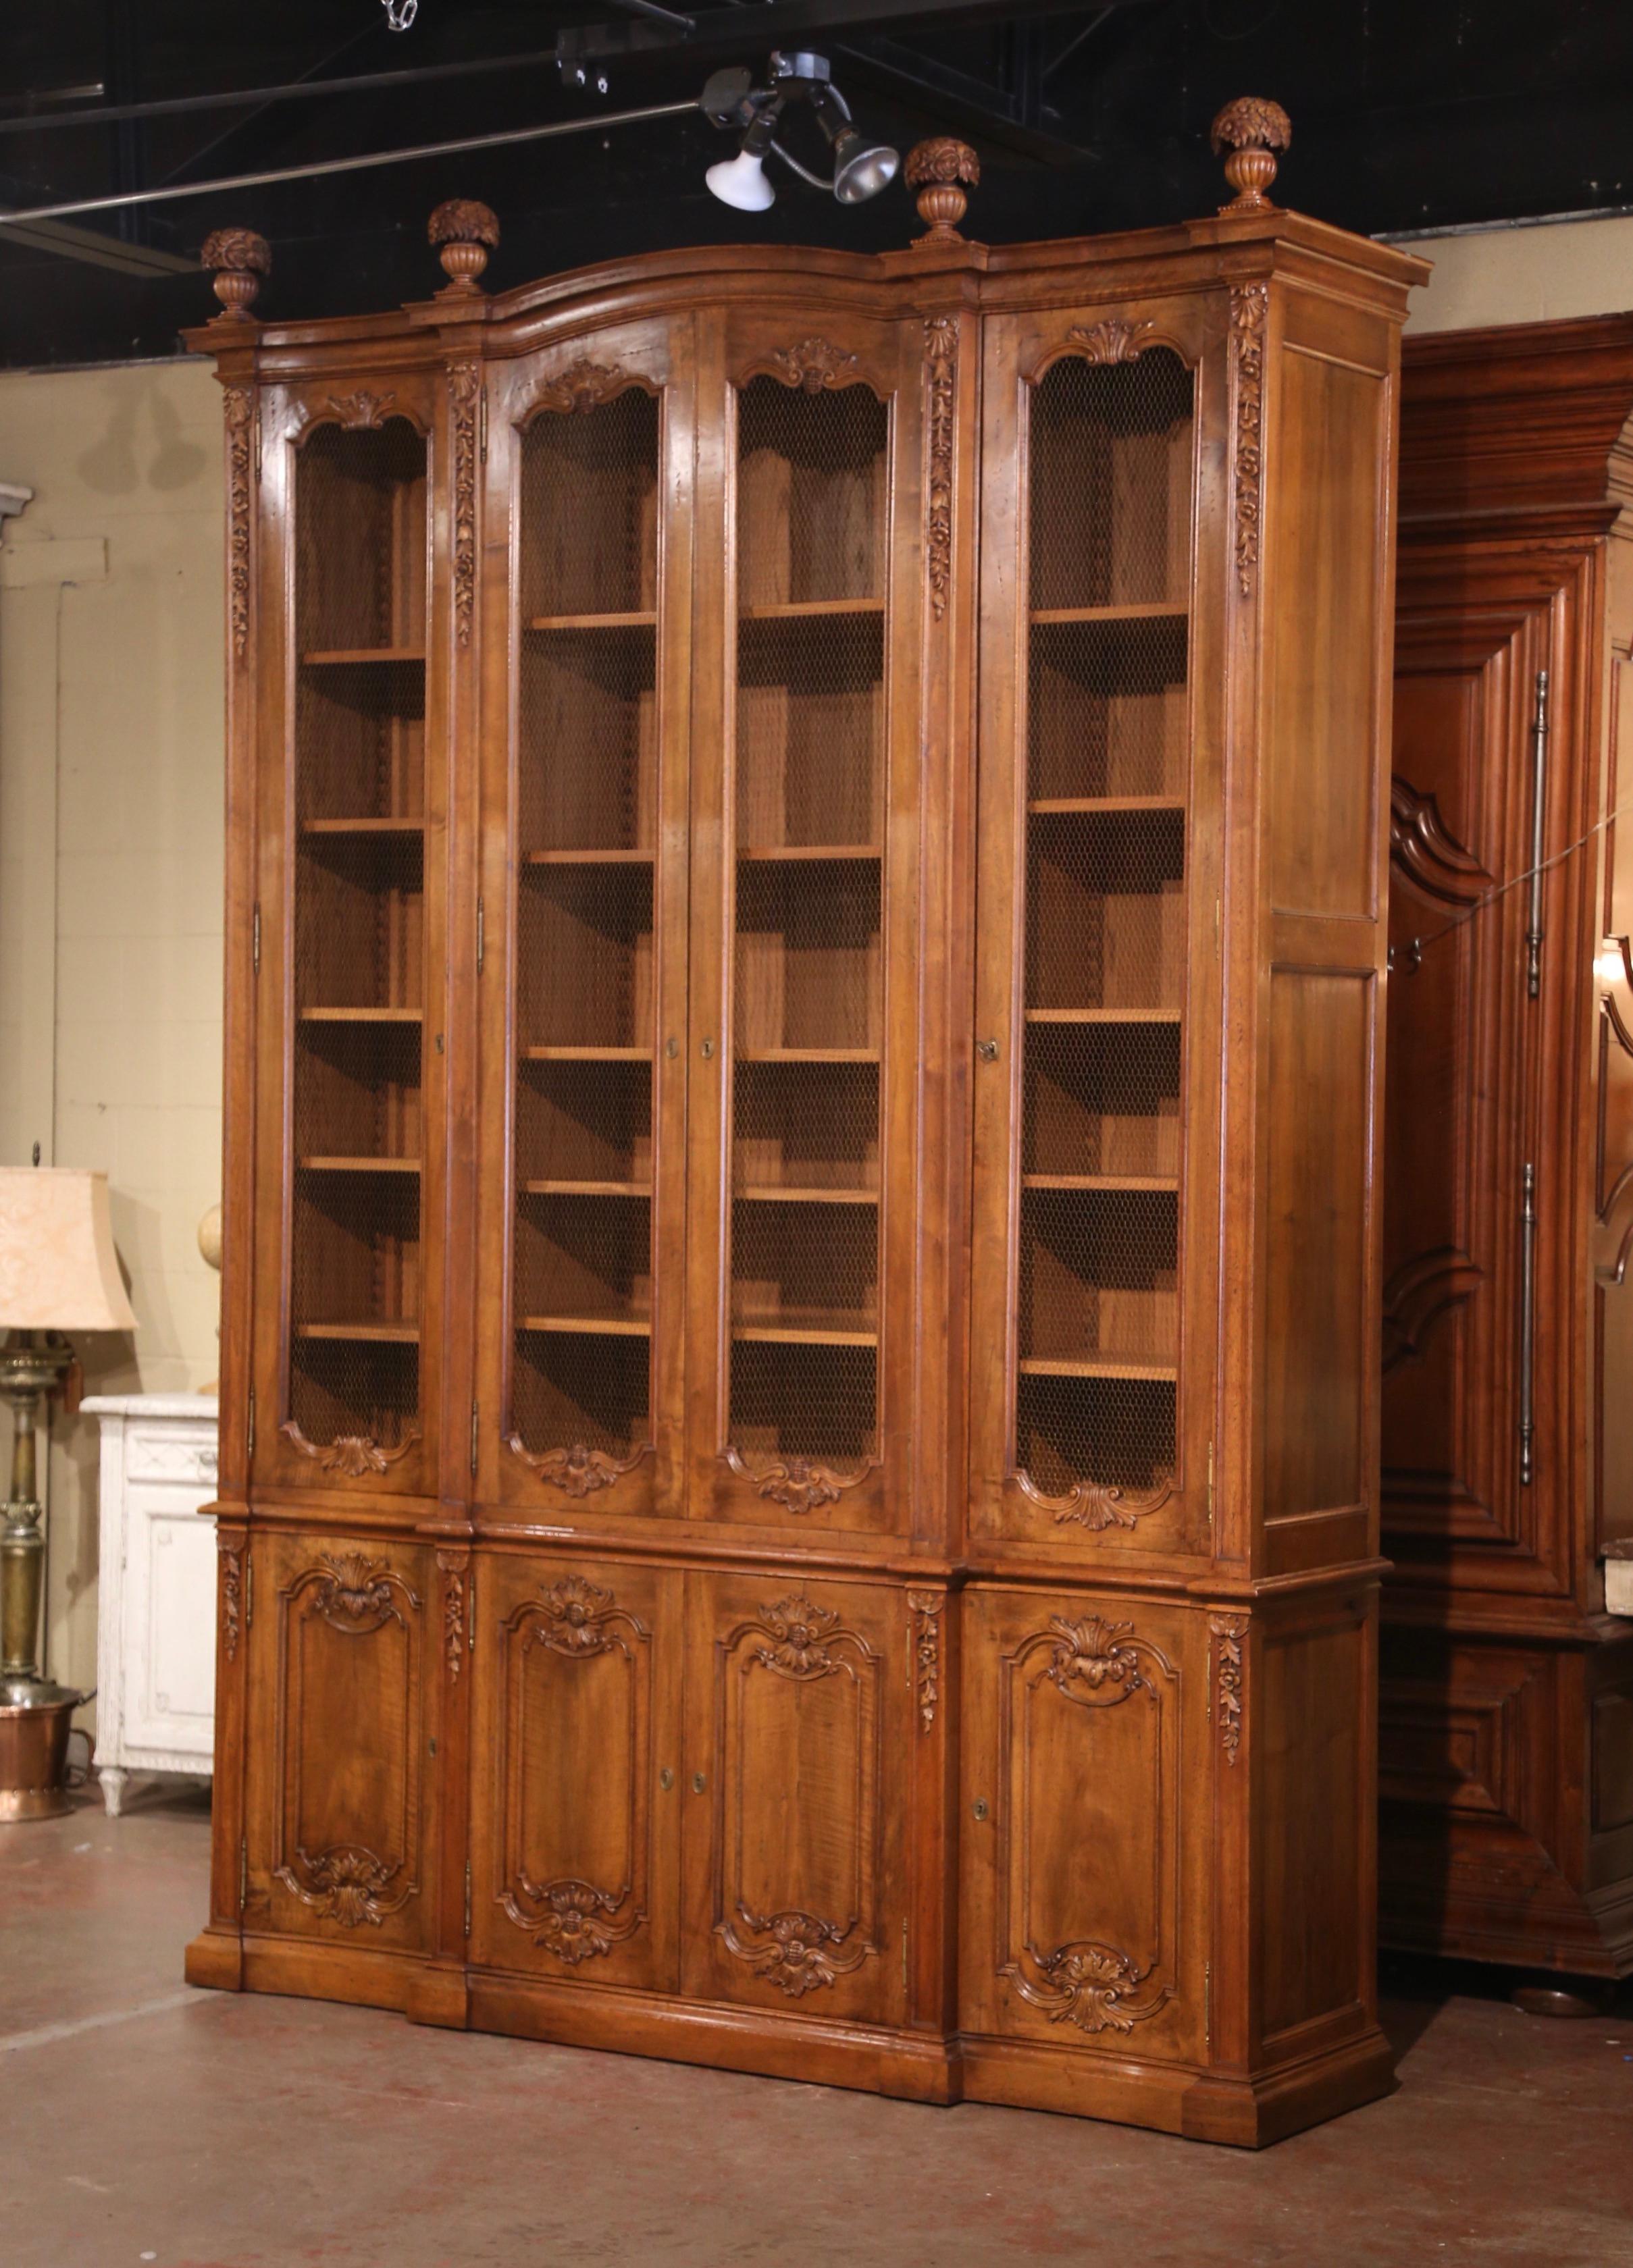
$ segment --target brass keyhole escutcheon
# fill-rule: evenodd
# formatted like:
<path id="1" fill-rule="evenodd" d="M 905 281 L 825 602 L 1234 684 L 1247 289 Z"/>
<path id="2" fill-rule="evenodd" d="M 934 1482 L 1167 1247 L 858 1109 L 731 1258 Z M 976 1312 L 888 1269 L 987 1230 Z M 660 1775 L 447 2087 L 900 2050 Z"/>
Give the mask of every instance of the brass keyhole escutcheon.
<path id="1" fill-rule="evenodd" d="M 706 1776 L 700 1771 L 693 1774 L 691 1783 L 694 1793 L 700 1794 L 705 1792 L 706 1786 Z"/>
<path id="2" fill-rule="evenodd" d="M 990 1063 L 997 1059 L 999 1053 L 999 1042 L 994 1039 L 983 1039 L 977 1042 L 976 1046 L 978 1057 L 983 1061 Z"/>
<path id="3" fill-rule="evenodd" d="M 666 1056 L 672 1060 L 677 1057 L 679 1053 L 679 1042 L 675 1036 L 669 1036 L 666 1043 Z"/>
<path id="4" fill-rule="evenodd" d="M 712 1037 L 705 1037 L 701 1043 L 701 1054 L 705 1060 L 712 1060 L 714 1051 L 714 1043 Z"/>
<path id="5" fill-rule="evenodd" d="M 989 1815 L 989 1808 L 986 1800 L 977 1798 L 972 1804 L 972 1815 L 977 1822 L 985 1822 Z"/>
<path id="6" fill-rule="evenodd" d="M 675 1777 L 672 1768 L 665 1767 L 660 1771 L 659 1778 L 661 1789 L 666 1792 L 673 1790 Z"/>

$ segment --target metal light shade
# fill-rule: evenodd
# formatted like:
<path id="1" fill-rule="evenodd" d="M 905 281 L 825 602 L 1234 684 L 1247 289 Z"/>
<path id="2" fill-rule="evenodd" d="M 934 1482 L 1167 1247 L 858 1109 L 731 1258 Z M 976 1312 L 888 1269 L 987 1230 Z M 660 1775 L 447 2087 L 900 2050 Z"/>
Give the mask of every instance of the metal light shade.
<path id="1" fill-rule="evenodd" d="M 765 173 L 762 158 L 744 149 L 734 159 L 720 161 L 709 167 L 705 177 L 707 187 L 717 198 L 739 210 L 759 211 L 769 209 L 775 200 L 775 189 Z"/>
<path id="2" fill-rule="evenodd" d="M 103 1173 L 68 1168 L 0 1168 L 0 1329 L 74 1331 L 134 1329 L 136 1323 L 120 1274 L 112 1237 L 107 1175 Z"/>
<path id="3" fill-rule="evenodd" d="M 838 201 L 847 205 L 862 202 L 879 193 L 895 179 L 900 168 L 900 154 L 891 146 L 867 143 L 854 128 L 846 128 L 834 140 L 833 193 Z"/>

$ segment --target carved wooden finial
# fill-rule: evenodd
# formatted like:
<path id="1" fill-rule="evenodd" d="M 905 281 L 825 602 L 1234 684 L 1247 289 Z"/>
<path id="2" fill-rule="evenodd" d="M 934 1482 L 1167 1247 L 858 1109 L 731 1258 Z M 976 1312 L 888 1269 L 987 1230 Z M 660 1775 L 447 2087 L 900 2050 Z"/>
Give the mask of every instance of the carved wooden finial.
<path id="1" fill-rule="evenodd" d="M 271 272 L 271 254 L 266 240 L 255 232 L 241 228 L 225 228 L 213 231 L 203 242 L 200 256 L 202 268 L 213 271 L 213 289 L 227 317 L 248 320 L 249 309 L 259 291 L 260 279 Z"/>
<path id="2" fill-rule="evenodd" d="M 979 185 L 980 173 L 978 153 L 967 144 L 950 137 L 937 137 L 917 144 L 908 154 L 904 176 L 907 185 L 919 190 L 916 207 L 929 232 L 915 241 L 921 244 L 961 241 L 957 226 L 967 208 L 965 190 Z"/>
<path id="3" fill-rule="evenodd" d="M 427 232 L 429 242 L 439 249 L 440 261 L 450 280 L 445 291 L 463 294 L 477 291 L 478 278 L 487 265 L 489 252 L 499 243 L 499 227 L 496 216 L 487 205 L 474 200 L 453 199 L 438 205 L 430 217 Z"/>
<path id="4" fill-rule="evenodd" d="M 1277 165 L 1273 152 L 1290 147 L 1290 121 L 1280 105 L 1267 99 L 1243 97 L 1223 107 L 1212 123 L 1210 140 L 1216 156 L 1230 151 L 1223 167 L 1227 180 L 1238 195 L 1220 209 L 1223 212 L 1267 210 L 1272 203 L 1267 194 L 1276 175 Z"/>

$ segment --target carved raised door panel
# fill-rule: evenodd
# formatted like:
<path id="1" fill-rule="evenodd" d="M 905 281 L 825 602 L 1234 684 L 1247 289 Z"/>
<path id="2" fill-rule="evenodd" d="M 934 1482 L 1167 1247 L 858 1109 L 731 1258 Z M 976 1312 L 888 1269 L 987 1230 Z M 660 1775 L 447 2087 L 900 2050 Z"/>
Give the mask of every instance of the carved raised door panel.
<path id="1" fill-rule="evenodd" d="M 480 1019 L 477 1487 L 482 1498 L 544 1521 L 675 1513 L 683 1396 L 688 747 L 692 634 L 693 350 L 690 315 L 622 324 L 491 362 L 485 401 L 487 570 L 478 612 L 483 635 L 483 843 L 477 980 Z"/>
<path id="2" fill-rule="evenodd" d="M 961 2021 L 964 2029 L 1127 2056 L 1168 2058 L 1197 2057 L 1205 2050 L 1206 1794 L 1210 1770 L 1234 1769 L 1244 1697 L 1228 1653 L 1215 1663 L 1222 1707 L 1210 1721 L 1206 1621 L 1158 1606 L 1069 1595 L 975 1591 L 964 1597 Z"/>
<path id="3" fill-rule="evenodd" d="M 883 2022 L 900 2018 L 909 1949 L 902 1873 L 908 1767 L 919 1719 L 907 1674 L 915 1615 L 903 1588 L 767 1572 L 763 1577 L 694 1574 L 690 1580 L 686 1713 L 684 1985 L 689 1993 L 779 2012 Z"/>
<path id="4" fill-rule="evenodd" d="M 426 1946 L 433 1920 L 427 1868 L 432 1764 L 428 1756 L 428 1610 L 435 1580 L 429 1552 L 398 1542 L 257 1533 L 250 1540 L 246 1580 L 249 1663 L 245 1926 L 319 1938 L 361 1948 L 414 1951 Z"/>
<path id="5" fill-rule="evenodd" d="M 692 1514 L 766 1528 L 890 1532 L 907 1521 L 914 1360 L 920 810 L 925 786 L 920 693 L 921 651 L 934 597 L 925 568 L 923 422 L 938 366 L 923 322 L 884 323 L 816 299 L 780 313 L 743 309 L 709 329 L 700 365 L 698 620 L 689 1071 L 688 1434 Z"/>
<path id="6" fill-rule="evenodd" d="M 971 1401 L 972 1524 L 978 1535 L 1100 1555 L 1205 1548 L 1216 1304 L 1219 821 L 1224 615 L 1239 565 L 1218 479 L 1201 476 L 1230 448 L 1257 509 L 1257 428 L 1238 447 L 1228 423 L 1232 400 L 1256 401 L 1264 308 L 1252 299 L 1245 346 L 1217 295 L 1137 305 L 1087 319 L 1064 312 L 988 322 L 984 365 L 981 621 L 972 1307 L 977 1363 Z"/>
<path id="7" fill-rule="evenodd" d="M 447 808 L 447 630 L 432 503 L 441 468 L 431 379 L 412 371 L 357 382 L 341 376 L 263 392 L 258 467 L 256 868 L 248 985 L 256 1037 L 255 1245 L 250 1471 L 255 1483 L 378 1498 L 434 1489 L 440 1359 L 447 1004 L 443 988 Z"/>
<path id="8" fill-rule="evenodd" d="M 1489 585 L 1456 610 L 1434 604 L 1434 563 L 1408 556 L 1403 566 L 1398 629 L 1391 816 L 1390 983 L 1386 1058 L 1382 1455 L 1385 1547 L 1400 1565 L 1443 1563 L 1447 1549 L 1513 1557 L 1538 1549 L 1537 1483 L 1522 1484 L 1520 1425 L 1526 1164 L 1545 1177 L 1538 1202 L 1548 1204 L 1567 1160 L 1541 1153 L 1531 1094 L 1540 1009 L 1526 991 L 1527 890 L 1504 887 L 1528 867 L 1535 776 L 1530 745 L 1537 670 L 1548 659 L 1544 606 Z M 1553 755 L 1563 762 L 1567 735 L 1556 732 Z"/>
<path id="9" fill-rule="evenodd" d="M 604 1565 L 551 1557 L 484 1554 L 477 1559 L 474 1703 L 471 1959 L 481 1965 L 585 1986 L 600 1983 L 671 1991 L 677 1982 L 678 1855 L 681 1813 L 680 1634 L 683 1573 L 624 1562 Z"/>

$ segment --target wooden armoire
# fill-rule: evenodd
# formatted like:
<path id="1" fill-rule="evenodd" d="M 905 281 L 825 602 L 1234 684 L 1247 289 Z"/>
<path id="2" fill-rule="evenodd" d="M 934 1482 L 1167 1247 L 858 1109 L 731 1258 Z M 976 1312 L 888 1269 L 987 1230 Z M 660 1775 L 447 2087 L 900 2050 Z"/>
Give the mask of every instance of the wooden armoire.
<path id="1" fill-rule="evenodd" d="M 759 249 L 654 254 L 489 297 L 478 283 L 493 217 L 458 202 L 432 218 L 450 284 L 398 313 L 305 325 L 250 318 L 259 240 L 215 239 L 225 314 L 193 336 L 226 389 L 232 784 L 218 1746 L 211 1920 L 188 1955 L 195 1982 L 385 2004 L 417 2018 L 885 2090 L 1053 2107 L 1254 2145 L 1380 2093 L 1391 2081 L 1373 2001 L 1380 1019 L 1397 341 L 1416 261 L 1271 206 L 1273 106 L 1223 115 L 1235 201 L 1208 220 L 1116 238 L 987 249 L 957 234 L 972 153 L 930 143 L 909 162 L 929 233 L 884 256 Z"/>
<path id="2" fill-rule="evenodd" d="M 1381 1932 L 1391 1945 L 1604 1977 L 1633 1970 L 1633 1622 L 1605 1616 L 1602 1557 L 1633 1525 L 1633 315 L 1408 338 L 1404 362 L 1393 784 L 1386 1165 L 1383 1498 L 1385 1551 L 1381 1741 Z"/>

